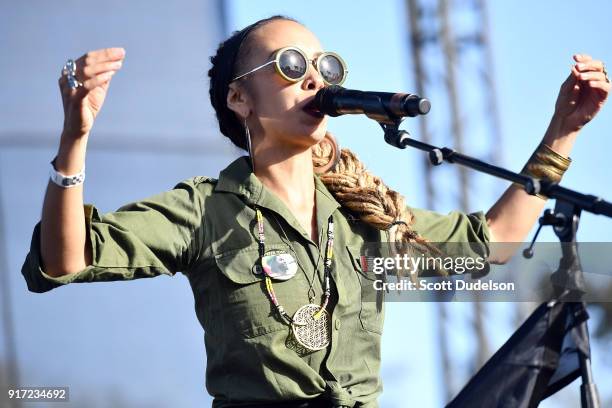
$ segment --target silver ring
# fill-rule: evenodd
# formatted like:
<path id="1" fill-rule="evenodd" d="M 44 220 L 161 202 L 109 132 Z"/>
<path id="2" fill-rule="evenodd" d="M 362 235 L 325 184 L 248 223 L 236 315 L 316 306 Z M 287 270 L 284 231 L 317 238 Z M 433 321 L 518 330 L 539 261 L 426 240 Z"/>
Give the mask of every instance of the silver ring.
<path id="1" fill-rule="evenodd" d="M 76 64 L 73 59 L 68 59 L 64 65 L 62 69 L 62 75 L 66 77 L 68 84 L 69 88 L 74 90 L 84 85 L 76 79 Z"/>
<path id="2" fill-rule="evenodd" d="M 604 73 L 605 77 L 607 83 L 610 83 L 610 79 L 609 79 L 607 71 L 604 63 L 602 63 L 602 72 Z"/>

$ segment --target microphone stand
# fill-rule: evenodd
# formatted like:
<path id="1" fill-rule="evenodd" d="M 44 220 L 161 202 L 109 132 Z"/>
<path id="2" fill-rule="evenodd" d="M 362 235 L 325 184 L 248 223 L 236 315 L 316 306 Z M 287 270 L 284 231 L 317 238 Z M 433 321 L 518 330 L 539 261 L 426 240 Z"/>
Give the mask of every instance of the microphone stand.
<path id="1" fill-rule="evenodd" d="M 457 152 L 447 147 L 438 147 L 412 139 L 408 132 L 399 129 L 402 118 L 393 118 L 382 113 L 373 117 L 383 128 L 385 141 L 395 147 L 402 149 L 410 146 L 427 152 L 431 163 L 438 166 L 445 161 L 462 165 L 483 173 L 522 185 L 526 192 L 531 195 L 542 194 L 557 201 L 554 211 L 547 209 L 539 220 L 540 225 L 529 247 L 522 252 L 525 258 L 533 257 L 533 246 L 542 225 L 550 225 L 561 242 L 562 254 L 558 269 L 551 277 L 555 294 L 552 303 L 563 301 L 568 298 L 581 298 L 586 290 L 577 248 L 576 235 L 582 210 L 612 218 L 612 203 L 595 196 L 583 194 L 563 187 L 546 179 L 539 179 L 516 173 Z M 582 382 L 581 387 L 581 407 L 586 408 L 600 408 L 600 403 L 597 388 L 592 376 L 589 345 L 588 350 L 578 350 Z M 577 302 L 571 302 L 575 314 L 586 313 L 586 306 L 583 301 Z M 577 327 L 590 344 L 586 318 Z"/>
<path id="2" fill-rule="evenodd" d="M 573 205 L 580 209 L 596 214 L 605 215 L 612 218 L 612 203 L 592 195 L 587 195 L 562 187 L 556 183 L 543 179 L 534 178 L 505 169 L 457 152 L 450 148 L 445 147 L 441 148 L 409 138 L 409 132 L 398 129 L 399 122 L 391 123 L 378 122 L 383 128 L 385 141 L 393 146 L 402 149 L 409 146 L 428 152 L 430 162 L 434 165 L 440 165 L 445 161 L 462 165 L 483 173 L 522 185 L 527 193 L 531 195 L 543 194 L 550 198 L 560 200 Z"/>

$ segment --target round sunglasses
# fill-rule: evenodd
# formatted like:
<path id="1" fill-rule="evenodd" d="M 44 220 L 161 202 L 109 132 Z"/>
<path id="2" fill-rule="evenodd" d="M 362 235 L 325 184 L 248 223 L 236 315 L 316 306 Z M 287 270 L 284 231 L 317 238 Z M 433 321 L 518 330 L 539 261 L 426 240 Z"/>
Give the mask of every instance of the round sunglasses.
<path id="1" fill-rule="evenodd" d="M 276 51 L 273 59 L 247 72 L 237 76 L 231 80 L 233 82 L 259 70 L 273 63 L 277 73 L 282 76 L 285 80 L 292 82 L 297 82 L 305 78 L 308 70 L 309 63 L 312 63 L 320 74 L 326 85 L 341 85 L 345 80 L 348 73 L 345 62 L 338 54 L 331 52 L 324 52 L 314 59 L 310 60 L 302 50 L 296 47 L 291 46 L 282 48 Z"/>

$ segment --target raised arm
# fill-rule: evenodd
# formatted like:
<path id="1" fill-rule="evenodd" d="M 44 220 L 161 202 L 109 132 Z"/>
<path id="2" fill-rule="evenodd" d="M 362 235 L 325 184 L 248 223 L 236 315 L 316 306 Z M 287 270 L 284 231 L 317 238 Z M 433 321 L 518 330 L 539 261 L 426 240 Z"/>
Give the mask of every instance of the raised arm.
<path id="1" fill-rule="evenodd" d="M 572 71 L 561 87 L 556 103 L 553 117 L 542 142 L 559 155 L 565 157 L 569 155 L 580 129 L 596 115 L 604 104 L 610 91 L 611 86 L 602 62 L 594 59 L 587 55 L 573 55 L 575 63 L 572 67 Z M 486 218 L 490 228 L 492 242 L 522 242 L 538 218 L 546 202 L 544 199 L 529 195 L 520 187 L 512 185 L 503 194 L 487 213 Z M 491 254 L 491 261 L 495 263 L 503 263 L 512 254 L 507 251 L 503 253 Z"/>
<path id="2" fill-rule="evenodd" d="M 76 79 L 82 84 L 74 90 L 70 88 L 66 76 L 62 75 L 59 80 L 64 110 L 64 125 L 54 169 L 64 175 L 73 175 L 78 173 L 84 168 L 87 143 L 94 121 L 104 102 L 112 77 L 121 67 L 126 52 L 121 48 L 108 48 L 90 52 L 76 60 Z M 42 262 L 47 274 L 54 277 L 75 273 L 91 264 L 91 246 L 87 237 L 83 204 L 83 184 L 67 188 L 61 187 L 50 181 L 47 187 L 42 212 L 40 242 Z"/>

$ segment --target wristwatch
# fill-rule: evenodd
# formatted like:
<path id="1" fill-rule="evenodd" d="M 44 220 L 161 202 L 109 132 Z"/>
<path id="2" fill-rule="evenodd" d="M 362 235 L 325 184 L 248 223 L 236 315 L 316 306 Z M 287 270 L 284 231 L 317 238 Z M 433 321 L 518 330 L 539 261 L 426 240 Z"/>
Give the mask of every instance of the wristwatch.
<path id="1" fill-rule="evenodd" d="M 85 178 L 85 165 L 80 172 L 74 175 L 69 175 L 67 176 L 57 171 L 55 167 L 56 157 L 50 163 L 50 170 L 49 172 L 50 180 L 57 185 L 63 188 L 68 188 L 73 187 L 79 185 L 83 183 Z"/>

